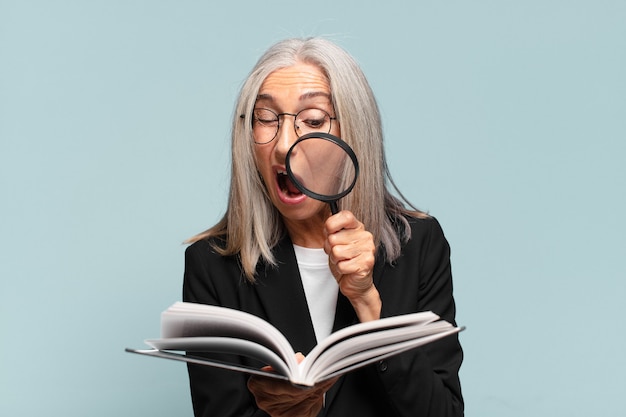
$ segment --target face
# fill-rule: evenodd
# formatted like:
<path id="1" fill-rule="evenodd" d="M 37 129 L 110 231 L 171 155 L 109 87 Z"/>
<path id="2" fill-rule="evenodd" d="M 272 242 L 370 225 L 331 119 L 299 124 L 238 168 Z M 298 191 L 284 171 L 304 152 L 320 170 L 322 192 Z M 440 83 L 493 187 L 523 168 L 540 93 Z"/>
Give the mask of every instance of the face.
<path id="1" fill-rule="evenodd" d="M 288 227 L 293 224 L 324 221 L 328 211 L 327 204 L 308 197 L 298 191 L 290 182 L 286 174 L 285 157 L 289 149 L 298 138 L 294 125 L 295 117 L 288 115 L 280 116 L 280 126 L 275 138 L 266 144 L 254 144 L 257 167 L 263 178 L 272 202 L 282 215 Z M 296 114 L 305 109 L 322 109 L 332 117 L 336 116 L 332 105 L 330 87 L 326 76 L 316 65 L 298 63 L 293 66 L 277 70 L 267 77 L 260 88 L 255 107 L 268 109 L 277 114 L 287 113 Z M 339 126 L 336 120 L 332 120 L 330 134 L 339 136 Z"/>

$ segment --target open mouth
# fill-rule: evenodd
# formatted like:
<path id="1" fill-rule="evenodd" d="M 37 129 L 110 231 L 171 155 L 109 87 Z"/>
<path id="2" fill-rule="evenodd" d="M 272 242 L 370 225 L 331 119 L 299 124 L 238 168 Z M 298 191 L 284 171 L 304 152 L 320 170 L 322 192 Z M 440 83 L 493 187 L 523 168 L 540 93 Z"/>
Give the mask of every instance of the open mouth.
<path id="1" fill-rule="evenodd" d="M 282 193 L 290 197 L 296 197 L 302 195 L 302 193 L 295 185 L 288 176 L 286 172 L 282 171 L 277 171 L 277 183 Z"/>

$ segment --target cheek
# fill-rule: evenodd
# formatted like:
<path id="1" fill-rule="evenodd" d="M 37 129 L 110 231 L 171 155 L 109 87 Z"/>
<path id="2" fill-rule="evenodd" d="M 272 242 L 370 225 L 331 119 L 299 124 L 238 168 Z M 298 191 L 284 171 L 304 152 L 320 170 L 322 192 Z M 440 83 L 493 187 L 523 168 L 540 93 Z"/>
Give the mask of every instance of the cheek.
<path id="1" fill-rule="evenodd" d="M 259 148 L 255 149 L 254 156 L 256 168 L 264 177 L 272 170 L 271 155 L 271 150 L 269 146 L 265 148 Z"/>
<path id="2" fill-rule="evenodd" d="M 256 147 L 254 151 L 254 158 L 257 169 L 261 170 L 263 165 L 268 163 L 267 162 L 267 152 L 264 152 L 264 148 Z"/>

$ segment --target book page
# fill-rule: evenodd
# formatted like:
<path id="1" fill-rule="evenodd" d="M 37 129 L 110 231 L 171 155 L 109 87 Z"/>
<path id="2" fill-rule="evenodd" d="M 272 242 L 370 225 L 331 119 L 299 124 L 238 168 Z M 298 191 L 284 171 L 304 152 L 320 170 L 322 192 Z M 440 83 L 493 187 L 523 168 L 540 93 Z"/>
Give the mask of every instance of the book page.
<path id="1" fill-rule="evenodd" d="M 280 357 L 288 368 L 294 370 L 298 368 L 295 353 L 287 340 L 281 332 L 269 323 L 258 317 L 248 313 L 223 307 L 182 302 L 177 302 L 162 313 L 161 322 L 162 339 L 184 337 L 223 337 L 236 338 L 256 343 L 266 347 Z"/>
<path id="2" fill-rule="evenodd" d="M 147 340 L 145 342 L 150 346 L 161 351 L 170 350 L 186 351 L 187 353 L 196 352 L 226 353 L 244 356 L 258 360 L 273 367 L 274 371 L 289 378 L 291 376 L 291 372 L 283 360 L 273 351 L 257 343 L 246 340 L 226 337 L 182 337 L 180 338 L 171 338 Z"/>
<path id="3" fill-rule="evenodd" d="M 424 325 L 420 324 L 389 329 L 377 332 L 362 334 L 342 341 L 329 347 L 326 351 L 319 355 L 315 361 L 309 363 L 309 369 L 303 371 L 306 375 L 306 379 L 315 380 L 326 374 L 331 373 L 351 365 L 359 363 L 371 357 L 375 357 L 392 352 L 396 352 L 400 349 L 407 349 L 418 346 L 432 340 L 429 336 L 434 335 L 438 338 L 450 334 L 449 330 L 459 331 L 449 323 L 444 321 L 439 321 Z"/>
<path id="4" fill-rule="evenodd" d="M 206 366 L 209 366 L 227 370 L 241 372 L 252 375 L 258 375 L 287 381 L 290 379 L 284 375 L 274 372 L 239 364 L 228 363 L 197 356 L 170 351 L 164 351 L 153 349 L 137 349 L 125 348 L 126 352 L 178 361 Z"/>
<path id="5" fill-rule="evenodd" d="M 315 381 L 315 383 L 338 376 L 364 366 L 377 362 L 381 360 L 432 342 L 463 330 L 457 327 L 451 327 L 443 332 L 433 334 L 415 339 L 384 346 L 361 352 L 351 356 L 341 359 L 336 362 L 331 364 L 328 368 L 314 366 L 310 373 L 306 378 L 306 381 Z"/>
<path id="6" fill-rule="evenodd" d="M 430 311 L 422 312 L 384 318 L 383 319 L 356 324 L 333 333 L 323 340 L 315 347 L 311 351 L 300 365 L 301 368 L 306 368 L 312 365 L 308 363 L 316 361 L 319 356 L 332 345 L 336 344 L 345 339 L 350 339 L 356 335 L 377 332 L 386 329 L 403 327 L 411 325 L 423 325 L 438 320 L 440 317 Z M 378 332 L 373 338 L 378 338 Z"/>

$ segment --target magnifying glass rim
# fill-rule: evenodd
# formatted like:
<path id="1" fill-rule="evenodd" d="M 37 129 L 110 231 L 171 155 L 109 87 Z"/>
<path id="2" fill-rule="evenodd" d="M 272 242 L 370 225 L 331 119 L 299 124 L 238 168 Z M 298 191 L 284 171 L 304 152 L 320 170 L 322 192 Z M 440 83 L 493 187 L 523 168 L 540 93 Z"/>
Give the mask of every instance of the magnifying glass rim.
<path id="1" fill-rule="evenodd" d="M 359 165 L 356 155 L 351 147 L 344 141 L 340 138 L 329 133 L 319 132 L 312 132 L 299 137 L 298 139 L 289 149 L 285 158 L 286 169 L 289 177 L 292 182 L 299 191 L 308 196 L 317 200 L 329 203 L 337 201 L 349 193 L 355 186 L 359 173 Z M 348 155 L 352 161 L 355 171 L 354 177 L 352 182 L 343 192 L 333 195 L 329 195 L 319 194 L 308 189 L 301 184 L 296 178 L 291 169 L 290 158 L 292 151 L 300 142 L 313 138 L 327 140 L 341 147 Z"/>

